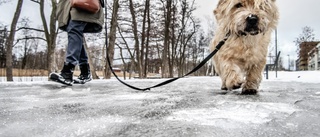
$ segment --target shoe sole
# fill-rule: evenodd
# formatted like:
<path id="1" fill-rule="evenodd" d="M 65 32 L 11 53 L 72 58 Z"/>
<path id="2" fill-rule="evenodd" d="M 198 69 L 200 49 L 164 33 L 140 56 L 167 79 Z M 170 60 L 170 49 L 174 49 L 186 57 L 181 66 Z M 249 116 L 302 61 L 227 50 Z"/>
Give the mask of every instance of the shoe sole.
<path id="1" fill-rule="evenodd" d="M 57 75 L 59 74 L 52 73 L 49 75 L 49 79 L 52 81 L 63 84 L 68 86 L 72 86 L 72 83 L 74 82 L 68 83 L 64 81 L 66 80 L 61 80 L 61 76 Z"/>

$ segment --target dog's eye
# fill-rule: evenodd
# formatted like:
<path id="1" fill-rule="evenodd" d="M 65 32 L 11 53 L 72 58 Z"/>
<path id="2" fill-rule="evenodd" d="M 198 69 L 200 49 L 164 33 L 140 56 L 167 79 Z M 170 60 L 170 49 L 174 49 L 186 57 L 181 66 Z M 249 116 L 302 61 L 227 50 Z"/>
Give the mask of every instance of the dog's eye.
<path id="1" fill-rule="evenodd" d="M 235 5 L 235 8 L 239 8 L 243 7 L 242 3 L 239 3 Z"/>

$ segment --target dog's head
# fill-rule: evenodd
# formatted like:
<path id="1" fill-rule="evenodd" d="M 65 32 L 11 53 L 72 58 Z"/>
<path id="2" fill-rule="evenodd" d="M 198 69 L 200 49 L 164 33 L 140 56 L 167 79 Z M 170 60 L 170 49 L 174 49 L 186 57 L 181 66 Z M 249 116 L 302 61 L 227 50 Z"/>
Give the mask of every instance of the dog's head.
<path id="1" fill-rule="evenodd" d="M 276 0 L 220 0 L 217 7 L 214 11 L 215 16 L 219 27 L 223 27 L 224 30 L 241 36 L 244 35 L 256 35 L 260 33 L 264 33 L 271 29 L 275 29 L 276 27 L 279 16 L 277 7 L 275 3 Z"/>

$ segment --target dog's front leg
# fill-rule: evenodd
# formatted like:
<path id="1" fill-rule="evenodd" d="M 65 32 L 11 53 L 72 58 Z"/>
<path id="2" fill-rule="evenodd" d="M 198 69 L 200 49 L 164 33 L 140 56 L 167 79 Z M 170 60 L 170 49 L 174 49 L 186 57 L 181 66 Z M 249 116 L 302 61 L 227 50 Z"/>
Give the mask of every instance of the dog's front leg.
<path id="1" fill-rule="evenodd" d="M 222 89 L 229 90 L 237 89 L 240 88 L 244 81 L 244 76 L 242 72 L 241 71 L 240 67 L 235 64 L 231 63 L 225 63 L 223 66 L 223 70 L 221 76 L 223 82 Z"/>
<path id="2" fill-rule="evenodd" d="M 241 94 L 248 95 L 253 95 L 257 93 L 261 82 L 262 78 L 263 65 L 255 65 L 251 67 L 252 68 L 248 70 L 245 82 L 243 87 L 242 92 Z"/>

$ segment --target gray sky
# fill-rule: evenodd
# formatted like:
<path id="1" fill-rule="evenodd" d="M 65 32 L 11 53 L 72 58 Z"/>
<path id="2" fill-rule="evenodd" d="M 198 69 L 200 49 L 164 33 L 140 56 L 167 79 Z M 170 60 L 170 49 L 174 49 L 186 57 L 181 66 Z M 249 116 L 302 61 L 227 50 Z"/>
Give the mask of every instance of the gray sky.
<path id="1" fill-rule="evenodd" d="M 284 65 L 286 68 L 288 61 L 288 54 L 290 54 L 290 59 L 297 59 L 296 50 L 295 44 L 293 42 L 302 32 L 302 28 L 305 26 L 309 26 L 314 29 L 316 40 L 320 40 L 320 14 L 320 6 L 319 8 L 320 2 L 319 0 L 277 0 L 278 5 L 280 14 L 280 18 L 278 26 L 278 49 L 282 52 L 282 56 L 284 60 Z M 204 20 L 204 18 L 209 17 L 213 17 L 213 10 L 216 6 L 217 0 L 195 0 L 198 8 L 195 15 Z M 38 5 L 28 0 L 25 0 L 21 17 L 29 17 L 34 24 L 35 27 L 41 24 Z M 13 0 L 14 2 L 7 3 L 0 6 L 0 23 L 10 24 L 14 13 L 17 1 Z M 274 43 L 274 39 L 272 42 Z M 274 54 L 274 50 L 272 53 Z M 49 17 L 49 15 L 46 16 Z"/>

